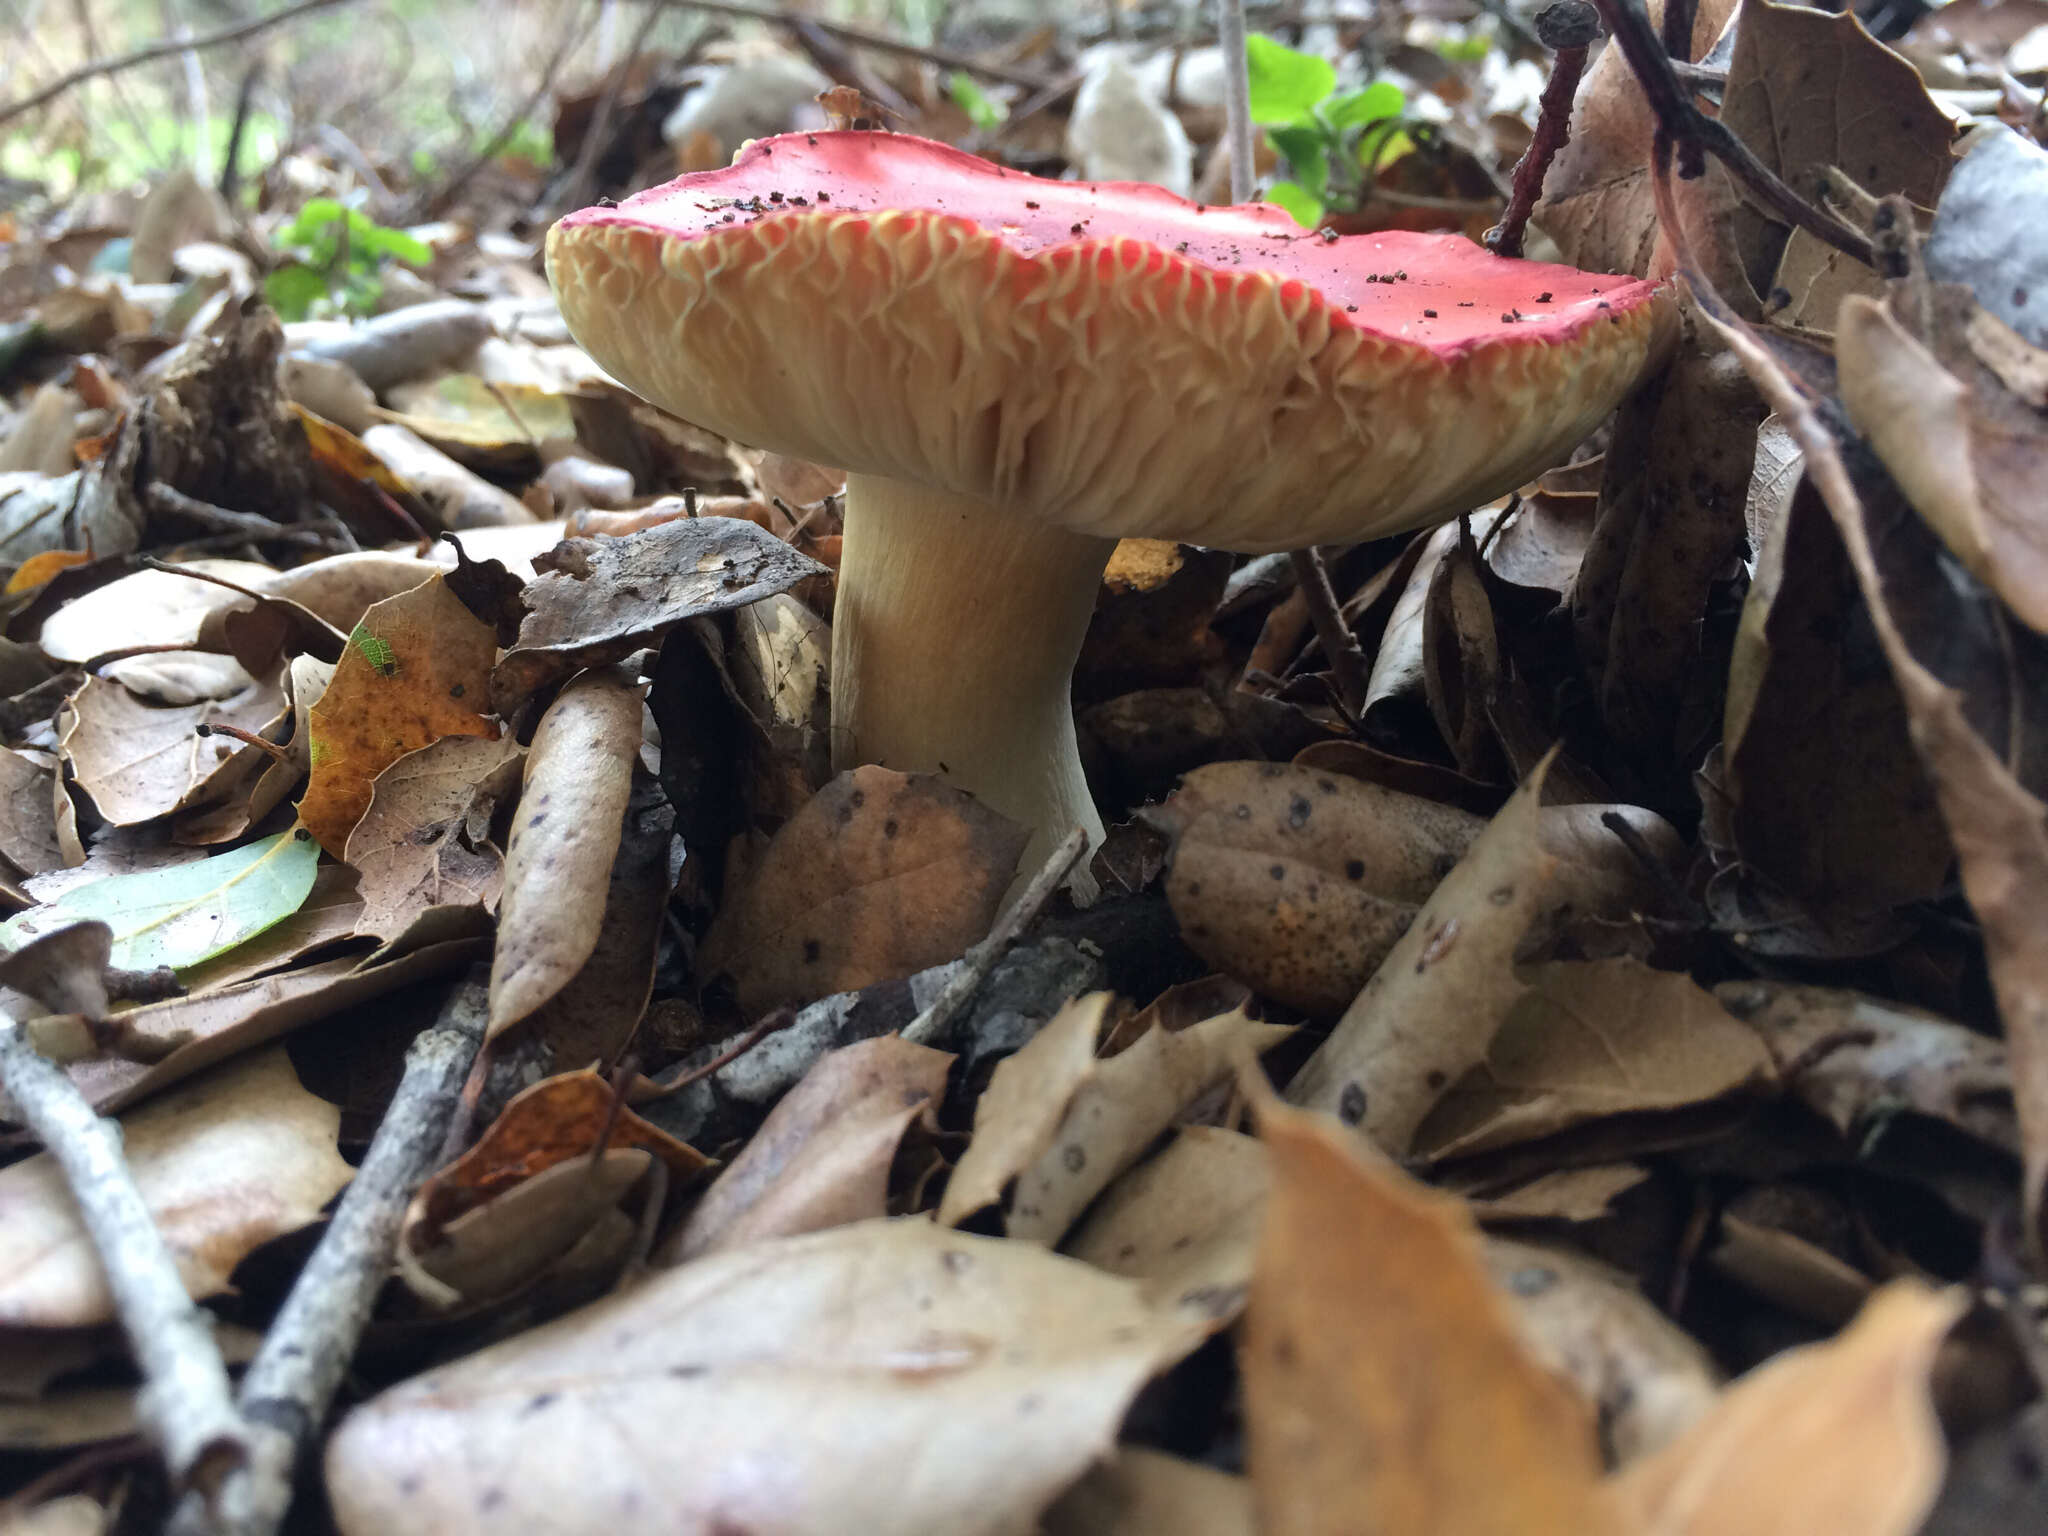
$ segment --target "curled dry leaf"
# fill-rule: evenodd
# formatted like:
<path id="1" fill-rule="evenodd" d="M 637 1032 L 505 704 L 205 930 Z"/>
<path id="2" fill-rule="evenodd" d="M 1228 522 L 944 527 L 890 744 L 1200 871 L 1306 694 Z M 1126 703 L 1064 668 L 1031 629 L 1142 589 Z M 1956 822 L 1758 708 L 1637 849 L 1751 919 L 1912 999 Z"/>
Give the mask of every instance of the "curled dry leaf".
<path id="1" fill-rule="evenodd" d="M 1541 769 L 1515 793 L 1430 898 L 1326 1040 L 1288 1086 L 1289 1100 L 1333 1113 L 1381 1147 L 1403 1156 L 1444 1090 L 1483 1062 L 1499 1025 L 1524 990 L 1511 965 L 1517 946 L 1544 903 L 1556 860 L 1542 846 L 1540 805 Z"/>
<path id="2" fill-rule="evenodd" d="M 1483 819 L 1461 810 L 1330 772 L 1278 763 L 1227 762 L 1196 769 L 1166 802 L 1145 815 L 1175 839 L 1165 890 L 1185 941 L 1209 964 L 1240 978 L 1265 995 L 1317 1015 L 1343 1010 L 1411 922 L 1418 908 L 1484 828 Z"/>
<path id="3" fill-rule="evenodd" d="M 492 629 L 475 618 L 438 576 L 402 594 L 373 605 L 351 635 L 346 652 L 309 717 L 311 775 L 300 808 L 301 820 L 328 852 L 341 858 L 350 832 L 370 804 L 375 777 L 398 758 L 449 735 L 494 736 L 497 728 L 483 714 L 496 643 Z"/>
<path id="4" fill-rule="evenodd" d="M 495 807 L 516 789 L 523 752 L 514 739 L 453 735 L 411 753 L 386 767 L 373 782 L 371 803 L 348 837 L 345 862 L 357 869 L 362 910 L 357 931 L 383 939 L 395 938 L 429 909 L 445 906 L 490 908 L 497 904 L 505 858 L 489 836 Z"/>
<path id="5" fill-rule="evenodd" d="M 1392 1536 L 1621 1533 L 1626 1529 L 1599 1483 L 1600 1465 L 1590 1410 L 1565 1384 L 1530 1356 L 1481 1262 L 1478 1235 L 1461 1204 L 1416 1184 L 1329 1119 L 1271 1103 L 1261 1110 L 1261 1135 L 1272 1155 L 1273 1186 L 1252 1289 L 1242 1356 L 1251 1471 L 1261 1532 L 1323 1534 L 1341 1509 L 1351 1530 Z"/>
<path id="6" fill-rule="evenodd" d="M 821 1058 L 775 1107 L 732 1164 L 716 1180 L 659 1256 L 676 1263 L 770 1238 L 814 1231 L 884 1215 L 889 1169 L 909 1122 L 942 1097 L 953 1056 L 888 1035 L 840 1048 Z"/>
<path id="7" fill-rule="evenodd" d="M 1747 979 L 1721 983 L 1714 994 L 1728 1010 L 1760 1033 L 1781 1064 L 1797 1064 L 1785 1087 L 1853 1140 L 1872 1122 L 1906 1109 L 1946 1121 L 1966 1133 L 2016 1155 L 2021 1148 L 2013 1113 L 2007 1048 L 2000 1042 L 1924 1010 L 1843 989 Z"/>
<path id="8" fill-rule="evenodd" d="M 840 774 L 782 826 L 735 893 L 728 894 L 701 950 L 702 975 L 730 974 L 742 1007 L 752 1013 L 862 987 L 953 959 L 987 933 L 1028 839 L 1028 831 L 932 774 L 907 775 L 868 765 Z"/>
<path id="9" fill-rule="evenodd" d="M 1481 1063 L 1448 1087 L 1414 1136 L 1414 1151 L 1433 1158 L 1461 1156 L 1546 1136 L 1598 1117 L 1672 1109 L 1710 1100 L 1773 1078 L 1772 1056 L 1757 1032 L 1735 1018 L 1684 973 L 1656 971 L 1627 956 L 1592 962 L 1556 962 L 1532 969 L 1526 991 L 1510 1006 Z"/>
<path id="10" fill-rule="evenodd" d="M 1959 1292 L 1936 1292 L 1915 1281 L 1897 1281 L 1875 1294 L 1849 1329 L 1830 1343 L 1788 1350 L 1737 1381 L 1710 1415 L 1674 1443 L 1618 1475 L 1614 1490 L 1644 1536 L 1796 1536 L 1823 1530 L 1857 1532 L 1861 1536 L 1908 1536 L 1919 1528 L 1938 1492 L 1947 1460 L 1944 1438 L 1929 1397 L 1928 1378 L 1937 1348 L 1966 1305 Z"/>
<path id="11" fill-rule="evenodd" d="M 745 519 L 702 517 L 665 523 L 618 539 L 565 541 L 539 565 L 543 573 L 523 593 L 528 612 L 517 641 L 494 674 L 492 697 L 502 714 L 546 683 L 586 667 L 611 662 L 658 641 L 667 630 L 692 617 L 737 609 L 825 572 L 825 568 Z"/>
<path id="12" fill-rule="evenodd" d="M 609 882 L 642 735 L 642 685 L 613 668 L 587 673 L 562 691 L 541 719 L 526 760 L 525 782 L 508 841 L 498 935 L 491 975 L 489 1037 L 529 1017 L 576 976 L 597 945 Z"/>
<path id="13" fill-rule="evenodd" d="M 1199 1333 L 1149 1311 L 1133 1286 L 1027 1244 L 976 1238 L 911 1219 L 862 1223 L 717 1254 L 656 1276 L 637 1288 L 395 1388 L 352 1413 L 327 1445 L 326 1482 L 344 1536 L 480 1535 L 576 1514 L 618 1536 L 755 1528 L 803 1536 L 886 1530 L 898 1536 L 997 1536 L 1022 1530 L 1108 1446 L 1137 1386 L 1199 1342 Z M 877 1476 L 877 1468 L 908 1468 L 916 1477 Z"/>
<path id="14" fill-rule="evenodd" d="M 135 1182 L 195 1299 L 220 1293 L 239 1260 L 259 1245 L 314 1220 L 328 1199 L 351 1179 L 351 1170 L 334 1147 L 340 1111 L 302 1088 L 282 1048 L 246 1057 L 122 1118 L 123 1148 Z M 103 1272 L 54 1157 L 44 1152 L 0 1171 L 0 1324 L 76 1328 L 113 1321 L 115 1311 Z"/>
<path id="15" fill-rule="evenodd" d="M 58 836 L 55 797 L 61 790 L 54 771 L 57 762 L 46 753 L 0 747 L 0 852 L 23 876 L 33 876 L 68 863 Z"/>

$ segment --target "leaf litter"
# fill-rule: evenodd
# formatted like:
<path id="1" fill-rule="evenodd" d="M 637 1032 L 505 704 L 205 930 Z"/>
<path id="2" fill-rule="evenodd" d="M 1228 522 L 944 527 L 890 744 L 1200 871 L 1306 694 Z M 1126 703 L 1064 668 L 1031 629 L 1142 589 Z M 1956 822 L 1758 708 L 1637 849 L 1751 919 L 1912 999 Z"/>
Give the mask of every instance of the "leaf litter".
<path id="1" fill-rule="evenodd" d="M 573 344 L 539 268 L 551 218 L 828 119 L 818 96 L 1029 171 L 1140 177 L 1227 201 L 1220 51 L 1054 6 L 1028 49 L 997 50 L 965 3 L 925 46 L 870 47 L 837 13 L 691 44 L 679 80 L 551 65 L 554 172 L 496 153 L 440 189 L 408 143 L 376 161 L 299 144 L 251 207 L 180 175 L 143 202 L 30 194 L 0 221 L 0 876 L 9 1024 L 122 1131 L 130 1175 L 235 1368 L 305 1324 L 284 1298 L 353 1221 L 344 1185 L 376 1184 L 363 1304 L 313 1297 L 347 1381 L 307 1401 L 301 1440 L 341 1530 L 1230 1531 L 1947 1531 L 2048 1498 L 2033 1455 L 2048 1144 L 2042 475 L 2048 399 L 2039 45 L 1989 7 L 1698 5 L 1682 83 L 1652 68 L 1657 9 L 1599 0 L 1605 29 L 1530 234 L 1530 254 L 1673 281 L 1687 337 L 1565 463 L 1442 526 L 1317 554 L 1365 678 L 1357 698 L 1297 565 L 1144 539 L 1117 546 L 1073 676 L 1075 735 L 1109 836 L 1082 873 L 1018 866 L 1031 835 L 936 774 L 863 761 L 830 721 L 846 470 L 759 452 L 639 401 Z M 1537 118 L 1549 56 L 1514 25 L 1396 6 L 1343 32 L 1255 21 L 1253 95 L 1266 106 L 1257 170 L 1335 230 L 1487 229 Z M 110 1286 L 49 1153 L 10 1129 L 0 1161 L 0 1291 L 10 1529 L 209 1528 L 157 1478 Z M 486 1047 L 445 1088 L 408 1182 L 352 1177 L 409 1135 L 409 1057 L 474 992 Z M 300 213 L 362 200 L 371 240 L 323 275 L 267 246 Z M 1784 189 L 1712 152 L 1671 176 L 1652 145 L 1697 157 L 1701 105 Z M 1400 113 L 1400 133 L 1355 135 L 1362 102 Z"/>

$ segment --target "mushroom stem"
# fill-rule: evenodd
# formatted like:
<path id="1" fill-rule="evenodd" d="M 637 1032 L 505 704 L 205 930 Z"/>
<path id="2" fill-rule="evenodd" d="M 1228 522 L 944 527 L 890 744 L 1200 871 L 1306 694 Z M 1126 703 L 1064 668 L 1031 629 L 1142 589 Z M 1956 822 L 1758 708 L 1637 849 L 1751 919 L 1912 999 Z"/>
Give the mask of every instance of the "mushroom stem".
<path id="1" fill-rule="evenodd" d="M 986 500 L 884 477 L 850 474 L 833 630 L 832 713 L 834 768 L 872 762 L 901 771 L 932 771 L 1035 831 L 1020 867 L 1032 869 L 1072 827 L 1082 826 L 1096 845 L 1104 832 L 1080 765 L 1071 701 L 1071 678 L 1114 540 L 1068 532 L 1033 519 L 1007 516 Z"/>

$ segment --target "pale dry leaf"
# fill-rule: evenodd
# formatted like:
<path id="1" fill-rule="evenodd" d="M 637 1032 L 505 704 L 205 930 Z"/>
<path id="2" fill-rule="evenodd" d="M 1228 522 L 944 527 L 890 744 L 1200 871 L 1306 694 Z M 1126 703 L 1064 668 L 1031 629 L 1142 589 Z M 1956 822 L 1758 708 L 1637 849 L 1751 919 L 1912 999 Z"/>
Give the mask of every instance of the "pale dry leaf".
<path id="1" fill-rule="evenodd" d="M 1480 1064 L 1448 1088 L 1414 1136 L 1414 1150 L 1431 1158 L 1463 1156 L 1549 1135 L 1598 1117 L 1672 1109 L 1706 1101 L 1772 1080 L 1773 1060 L 1761 1038 L 1682 972 L 1658 971 L 1626 956 L 1599 961 L 1550 963 L 1530 970 L 1527 990 L 1509 1009 Z"/>
<path id="2" fill-rule="evenodd" d="M 1609 1214 L 1613 1201 L 1631 1189 L 1641 1186 L 1650 1176 L 1648 1170 L 1634 1164 L 1601 1164 L 1586 1167 L 1552 1170 L 1510 1190 L 1485 1196 L 1466 1195 L 1477 1219 L 1484 1223 L 1508 1223 L 1529 1221 L 1579 1223 L 1598 1221 Z"/>
<path id="3" fill-rule="evenodd" d="M 236 1263 L 259 1244 L 309 1223 L 353 1174 L 334 1146 L 340 1110 L 304 1090 L 282 1048 L 250 1055 L 122 1118 L 125 1159 L 190 1292 L 197 1298 L 220 1293 Z M 115 1316 L 106 1278 L 53 1157 L 44 1152 L 0 1172 L 0 1322 L 76 1328 L 109 1321 Z"/>
<path id="4" fill-rule="evenodd" d="M 1018 1051 L 998 1064 L 976 1107 L 973 1140 L 952 1173 L 935 1220 L 942 1225 L 954 1225 L 980 1209 L 998 1201 L 1009 1181 L 1036 1162 L 1053 1143 L 1072 1097 L 1095 1069 L 1095 1052 L 1112 995 L 1095 993 L 1070 1001 Z"/>
<path id="5" fill-rule="evenodd" d="M 1511 967 L 1514 953 L 1544 902 L 1556 861 L 1541 844 L 1540 769 L 1512 797 L 1429 899 L 1415 921 L 1287 1090 L 1290 1101 L 1330 1112 L 1387 1151 L 1405 1156 L 1416 1133 L 1445 1089 L 1483 1061 L 1495 1033 L 1524 988 Z"/>
<path id="6" fill-rule="evenodd" d="M 1418 1185 L 1328 1117 L 1270 1103 L 1260 1110 L 1261 1135 L 1272 1155 L 1273 1186 L 1251 1294 L 1242 1358 L 1251 1474 L 1262 1533 L 1323 1536 L 1340 1510 L 1350 1532 L 1391 1536 L 1593 1536 L 1626 1530 L 1600 1484 L 1600 1463 L 1590 1409 L 1530 1354 L 1482 1265 L 1477 1231 L 1460 1203 Z"/>
<path id="7" fill-rule="evenodd" d="M 1938 1347 L 1967 1304 L 1959 1291 L 1937 1292 L 1915 1281 L 1897 1281 L 1875 1294 L 1850 1328 L 1832 1342 L 1787 1350 L 1735 1382 L 1712 1414 L 1676 1442 L 1618 1475 L 1613 1486 L 1644 1536 L 1803 1536 L 1816 1531 L 1856 1532 L 1860 1536 L 1908 1536 L 1919 1528 L 1939 1489 L 1947 1461 L 1945 1442 L 1928 1393 L 1928 1376 Z"/>
<path id="8" fill-rule="evenodd" d="M 843 1047 L 824 1055 L 776 1105 L 736 1159 L 720 1175 L 658 1257 L 676 1263 L 765 1239 L 813 1231 L 884 1215 L 889 1169 L 909 1123 L 943 1097 L 953 1055 L 887 1035 Z"/>
<path id="9" fill-rule="evenodd" d="M 1175 1030 L 1155 1026 L 1124 1051 L 1096 1062 L 1093 1071 L 1071 1096 L 1051 1145 L 1018 1174 L 1006 1209 L 1006 1232 L 1012 1238 L 1056 1244 L 1098 1193 L 1138 1158 L 1196 1097 L 1293 1033 L 1292 1027 L 1253 1021 L 1240 1009 Z"/>
<path id="10" fill-rule="evenodd" d="M 445 906 L 494 907 L 502 884 L 504 856 L 490 838 L 492 812 L 517 787 L 523 750 L 512 737 L 451 736 L 409 754 L 383 769 L 373 783 L 371 803 L 349 835 L 344 859 L 358 871 L 362 912 L 358 930 L 381 939 L 395 938 L 430 908 Z"/>
<path id="11" fill-rule="evenodd" d="M 114 1514 L 98 1500 L 84 1494 L 71 1494 L 47 1501 L 29 1509 L 0 1512 L 0 1536 L 104 1536 L 114 1526 Z"/>
<path id="12" fill-rule="evenodd" d="M 563 690 L 542 717 L 526 759 L 525 780 L 508 841 L 498 935 L 490 982 L 489 1037 L 529 1017 L 577 974 L 596 946 L 642 733 L 642 686 L 612 668 L 584 674 Z"/>
<path id="13" fill-rule="evenodd" d="M 1161 1309 L 1175 1308 L 1191 1321 L 1225 1326 L 1241 1313 L 1249 1287 L 1270 1178 L 1266 1149 L 1253 1137 L 1213 1127 L 1182 1126 L 1166 1148 L 1113 1181 L 1063 1246 L 1066 1252 L 1107 1272 L 1142 1282 L 1148 1300 Z"/>
<path id="14" fill-rule="evenodd" d="M 0 853 L 25 877 L 65 866 L 68 861 L 58 835 L 55 796 L 62 791 L 55 778 L 56 760 L 46 753 L 0 747 Z"/>
<path id="15" fill-rule="evenodd" d="M 170 707 L 149 704 L 121 684 L 92 676 L 70 703 L 59 746 L 71 773 L 105 820 L 118 825 L 139 824 L 224 795 L 266 760 L 260 750 L 224 734 L 206 734 L 203 728 L 221 724 L 266 737 L 281 724 L 287 712 L 282 667 L 271 677 L 251 684 L 227 699 Z"/>
<path id="16" fill-rule="evenodd" d="M 38 635 L 39 645 L 54 659 L 78 664 L 106 654 L 147 646 L 175 649 L 192 648 L 210 611 L 248 603 L 248 599 L 229 587 L 193 576 L 144 569 L 66 601 L 45 621 Z M 240 586 L 259 586 L 276 575 L 270 567 L 247 561 L 209 559 L 187 562 L 185 569 L 219 576 Z"/>
<path id="17" fill-rule="evenodd" d="M 782 826 L 759 859 L 727 895 L 701 950 L 701 972 L 732 976 L 741 1007 L 751 1014 L 862 987 L 954 959 L 988 932 L 1030 833 L 933 774 L 905 774 L 867 765 L 838 775 Z"/>
<path id="18" fill-rule="evenodd" d="M 1048 1511 L 1041 1525 L 1045 1536 L 1228 1536 L 1255 1536 L 1251 1487 L 1245 1478 L 1135 1445 L 1121 1446 L 1113 1460 L 1092 1469 Z"/>
<path id="19" fill-rule="evenodd" d="M 918 1219 L 872 1222 L 740 1248 L 657 1274 L 639 1287 L 397 1387 L 353 1412 L 327 1444 L 325 1480 L 344 1536 L 476 1536 L 568 1518 L 623 1536 L 748 1529 L 804 1536 L 887 1530 L 895 1536 L 1022 1536 L 1053 1497 L 1105 1452 L 1137 1386 L 1192 1347 L 1200 1334 L 1146 1309 L 1133 1286 L 1028 1244 L 965 1236 Z"/>

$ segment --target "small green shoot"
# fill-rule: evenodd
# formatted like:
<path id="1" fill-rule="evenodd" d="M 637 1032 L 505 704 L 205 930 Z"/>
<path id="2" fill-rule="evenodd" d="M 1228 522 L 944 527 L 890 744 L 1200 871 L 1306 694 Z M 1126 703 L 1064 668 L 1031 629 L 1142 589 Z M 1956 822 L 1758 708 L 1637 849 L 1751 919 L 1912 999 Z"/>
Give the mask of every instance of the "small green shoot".
<path id="1" fill-rule="evenodd" d="M 995 131 L 1009 116 L 1007 105 L 989 96 L 970 75 L 963 71 L 956 71 L 948 78 L 947 87 L 951 99 L 966 115 L 976 130 L 984 133 Z"/>
<path id="2" fill-rule="evenodd" d="M 1363 203 L 1378 165 L 1412 147 L 1400 127 L 1406 99 L 1398 86 L 1378 80 L 1357 91 L 1336 95 L 1336 70 L 1327 60 L 1289 48 L 1269 37 L 1253 33 L 1246 38 L 1252 120 L 1266 127 L 1269 143 L 1286 161 L 1292 177 L 1269 188 L 1264 197 L 1306 227 L 1314 227 L 1329 210 L 1349 211 Z"/>
<path id="3" fill-rule="evenodd" d="M 283 319 L 300 320 L 322 311 L 353 315 L 368 314 L 382 295 L 384 267 L 391 260 L 422 267 L 432 261 L 432 250 L 406 232 L 381 226 L 366 215 L 329 197 L 310 200 L 291 223 L 278 231 L 274 242 L 288 257 L 266 280 L 266 294 Z"/>

